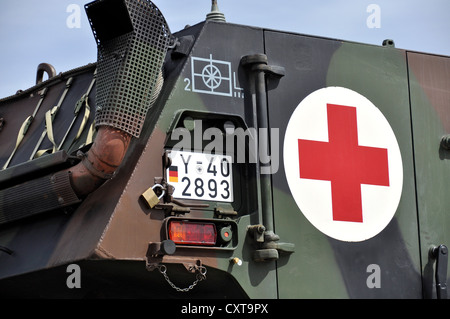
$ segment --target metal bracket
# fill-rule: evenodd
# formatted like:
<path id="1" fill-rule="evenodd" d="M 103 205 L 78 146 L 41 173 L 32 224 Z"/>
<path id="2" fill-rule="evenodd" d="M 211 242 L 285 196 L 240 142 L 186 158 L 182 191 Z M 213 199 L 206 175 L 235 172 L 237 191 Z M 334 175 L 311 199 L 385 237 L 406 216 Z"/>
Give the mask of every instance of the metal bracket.
<path id="1" fill-rule="evenodd" d="M 441 147 L 445 149 L 446 150 L 450 150 L 450 134 L 446 135 L 444 135 L 441 139 L 440 143 Z"/>
<path id="2" fill-rule="evenodd" d="M 172 288 L 179 292 L 188 292 L 194 288 L 199 282 L 206 279 L 206 269 L 202 264 L 201 260 L 199 259 L 180 256 L 170 256 L 175 253 L 176 246 L 173 241 L 169 240 L 165 240 L 157 243 L 149 243 L 146 261 L 146 270 L 151 271 L 158 269 Z M 180 288 L 171 281 L 167 273 L 167 268 L 165 264 L 182 264 L 189 273 L 196 274 L 196 278 L 192 284 L 185 288 Z"/>
<path id="3" fill-rule="evenodd" d="M 280 66 L 268 65 L 268 57 L 264 54 L 254 54 L 245 56 L 241 60 L 241 64 L 244 66 L 251 66 L 251 71 L 262 71 L 268 75 L 279 77 L 283 77 L 285 74 L 285 68 Z"/>
<path id="4" fill-rule="evenodd" d="M 264 233 L 266 229 L 263 224 L 257 224 L 259 225 L 254 225 L 248 226 L 247 230 L 250 236 L 253 237 L 256 242 L 263 243 L 264 241 Z"/>
<path id="5" fill-rule="evenodd" d="M 207 269 L 203 266 L 202 266 L 200 261 L 199 260 L 200 263 L 193 266 L 190 266 L 189 269 L 187 268 L 189 272 L 193 273 L 197 272 L 196 277 L 192 284 L 185 288 L 181 288 L 179 287 L 170 280 L 168 275 L 167 274 L 167 267 L 163 264 L 161 264 L 157 265 L 155 269 L 157 268 L 161 274 L 162 274 L 169 285 L 178 292 L 188 292 L 194 288 L 200 281 L 206 280 L 206 275 Z"/>
<path id="6" fill-rule="evenodd" d="M 163 197 L 164 199 L 164 204 L 160 203 L 154 207 L 159 208 L 165 210 L 166 214 L 183 214 L 190 213 L 190 208 L 208 208 L 210 204 L 192 203 L 187 203 L 183 201 L 173 198 L 174 187 L 170 184 L 167 183 L 165 178 L 161 177 L 155 177 L 154 180 L 155 184 L 160 184 L 165 191 L 166 191 Z M 166 155 L 163 159 L 164 163 L 169 163 L 170 160 Z M 168 167 L 167 165 L 163 167 Z"/>
<path id="7" fill-rule="evenodd" d="M 184 57 L 188 56 L 191 51 L 193 44 L 195 41 L 195 37 L 192 35 L 186 35 L 188 36 L 183 36 L 179 38 L 175 39 L 173 46 L 169 46 L 169 49 L 173 47 L 172 56 L 173 58 Z"/>
<path id="8" fill-rule="evenodd" d="M 159 256 L 168 255 L 172 255 L 174 254 L 176 250 L 176 246 L 174 242 L 173 241 L 168 239 L 169 240 L 164 240 L 160 242 L 149 243 L 148 251 L 147 255 L 155 257 Z"/>
<path id="9" fill-rule="evenodd" d="M 448 256 L 448 249 L 445 245 L 441 245 L 437 246 L 431 248 L 429 252 L 431 258 L 436 259 L 436 266 L 435 275 L 436 287 L 437 299 L 447 299 L 447 278 Z"/>
<path id="10" fill-rule="evenodd" d="M 217 218 L 227 218 L 236 217 L 238 214 L 237 210 L 236 212 L 232 207 L 230 208 L 232 209 L 219 206 L 214 208 L 214 213 Z"/>
<path id="11" fill-rule="evenodd" d="M 258 165 L 260 190 L 258 196 L 258 201 L 261 207 L 261 214 L 259 223 L 248 227 L 248 233 L 256 242 L 257 248 L 253 254 L 253 260 L 257 262 L 263 262 L 279 259 L 279 252 L 290 253 L 294 252 L 295 245 L 290 243 L 282 243 L 278 242 L 280 237 L 274 233 L 272 202 L 272 187 L 270 174 L 271 168 L 267 163 L 260 162 Z M 256 108 L 256 117 L 258 129 L 269 129 L 268 118 L 267 90 L 266 81 L 271 77 L 277 80 L 285 75 L 285 67 L 269 65 L 267 56 L 264 54 L 253 54 L 242 57 L 241 64 L 249 70 L 249 74 L 252 78 L 254 87 Z M 258 145 L 262 150 L 266 155 L 270 149 L 268 137 L 263 135 L 260 138 Z"/>
<path id="12" fill-rule="evenodd" d="M 151 256 L 148 251 L 146 262 L 146 268 L 149 272 L 159 268 L 158 267 L 162 264 L 179 264 L 183 265 L 188 272 L 193 273 L 198 271 L 203 268 L 202 261 L 196 258 L 192 258 L 181 256 L 161 255 L 157 255 Z M 153 243 L 149 243 L 149 250 L 154 248 L 151 247 Z"/>
<path id="13" fill-rule="evenodd" d="M 289 243 L 279 242 L 279 236 L 272 231 L 267 231 L 264 225 L 259 224 L 248 226 L 247 230 L 250 236 L 257 242 L 258 248 L 253 253 L 253 260 L 257 262 L 265 262 L 273 260 L 279 260 L 279 253 L 290 254 L 295 251 L 295 244 Z"/>
<path id="14" fill-rule="evenodd" d="M 49 79 L 55 76 L 56 76 L 56 71 L 54 67 L 50 64 L 46 63 L 40 63 L 37 68 L 36 80 L 36 84 L 42 83 L 43 82 L 43 78 L 44 72 L 46 72 L 48 76 Z"/>

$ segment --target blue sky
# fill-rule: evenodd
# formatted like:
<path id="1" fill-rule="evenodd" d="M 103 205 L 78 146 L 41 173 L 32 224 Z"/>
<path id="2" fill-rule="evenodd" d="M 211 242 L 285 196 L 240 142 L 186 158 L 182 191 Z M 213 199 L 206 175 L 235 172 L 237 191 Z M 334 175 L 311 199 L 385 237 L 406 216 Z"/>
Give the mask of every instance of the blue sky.
<path id="1" fill-rule="evenodd" d="M 384 39 L 394 39 L 397 48 L 446 55 L 450 56 L 450 0 L 321 0 L 317 1 L 305 0 L 219 0 L 219 8 L 225 15 L 228 22 L 352 41 L 380 45 Z M 96 45 L 84 11 L 84 5 L 90 1 L 68 0 L 0 0 L 0 99 L 13 94 L 20 89 L 25 89 L 34 85 L 37 65 L 43 62 L 53 64 L 58 73 L 96 61 Z M 153 0 L 163 13 L 172 32 L 176 32 L 188 24 L 193 25 L 204 20 L 211 7 L 211 0 Z M 80 7 L 80 24 L 70 28 L 67 23 L 76 12 L 73 7 Z M 369 10 L 372 3 L 379 9 L 379 20 L 373 20 L 375 11 Z M 373 22 L 378 22 L 377 27 L 369 28 L 367 19 Z"/>

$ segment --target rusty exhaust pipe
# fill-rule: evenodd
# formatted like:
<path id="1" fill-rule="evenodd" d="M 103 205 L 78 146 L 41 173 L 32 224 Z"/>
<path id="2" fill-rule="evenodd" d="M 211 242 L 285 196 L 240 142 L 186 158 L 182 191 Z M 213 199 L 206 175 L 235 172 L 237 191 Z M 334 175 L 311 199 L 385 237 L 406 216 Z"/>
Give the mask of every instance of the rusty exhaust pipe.
<path id="1" fill-rule="evenodd" d="M 79 164 L 69 170 L 73 189 L 78 196 L 84 197 L 91 193 L 113 175 L 125 156 L 132 137 L 139 137 L 146 114 L 159 91 L 162 78 L 161 70 L 171 37 L 170 31 L 164 18 L 159 10 L 151 1 L 121 0 L 98 0 L 87 4 L 85 8 L 98 46 L 98 57 L 96 126 L 98 130 L 96 138 L 92 147 L 86 154 L 81 154 L 82 160 Z M 143 63 L 151 68 L 140 68 Z M 129 88 L 129 82 L 133 83 L 133 88 Z"/>
<path id="2" fill-rule="evenodd" d="M 139 138 L 147 112 L 161 89 L 162 75 L 162 68 L 169 45 L 173 39 L 168 26 L 161 12 L 150 0 L 97 0 L 84 5 L 98 47 L 95 125 L 98 131 L 94 143 L 86 154 L 80 152 L 81 162 L 70 168 L 5 189 L 0 190 L 0 198 L 6 199 L 0 203 L 0 224 L 44 212 L 77 204 L 114 175 L 126 155 L 132 137 Z"/>
<path id="3" fill-rule="evenodd" d="M 105 126 L 101 126 L 98 131 L 97 136 L 90 150 L 85 154 L 79 153 L 83 160 L 75 166 L 67 170 L 70 175 L 71 184 L 74 191 L 78 197 L 82 198 L 86 196 L 102 185 L 105 181 L 111 178 L 121 164 L 126 153 L 131 139 L 131 135 L 113 127 Z"/>

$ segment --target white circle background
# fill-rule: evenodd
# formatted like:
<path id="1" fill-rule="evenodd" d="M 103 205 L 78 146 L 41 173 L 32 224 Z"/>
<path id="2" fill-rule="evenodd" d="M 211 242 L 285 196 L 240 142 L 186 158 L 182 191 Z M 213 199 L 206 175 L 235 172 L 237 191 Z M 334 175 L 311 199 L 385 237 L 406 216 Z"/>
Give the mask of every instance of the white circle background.
<path id="1" fill-rule="evenodd" d="M 373 237 L 383 230 L 393 218 L 399 203 L 402 191 L 403 179 L 403 169 L 401 155 L 397 140 L 391 127 L 379 109 L 366 98 L 360 94 L 347 88 L 337 87 L 327 87 L 316 91 L 307 96 L 297 107 L 290 118 L 287 128 L 284 141 L 284 163 L 286 176 L 289 187 L 297 205 L 308 220 L 320 231 L 333 238 L 343 241 L 363 241 Z M 358 144 L 362 146 L 384 148 L 388 149 L 389 186 L 361 185 L 361 191 L 363 222 L 334 221 L 332 218 L 331 181 L 325 181 L 300 178 L 299 171 L 298 139 L 314 140 L 328 142 L 327 104 L 333 104 L 356 107 L 358 135 Z"/>

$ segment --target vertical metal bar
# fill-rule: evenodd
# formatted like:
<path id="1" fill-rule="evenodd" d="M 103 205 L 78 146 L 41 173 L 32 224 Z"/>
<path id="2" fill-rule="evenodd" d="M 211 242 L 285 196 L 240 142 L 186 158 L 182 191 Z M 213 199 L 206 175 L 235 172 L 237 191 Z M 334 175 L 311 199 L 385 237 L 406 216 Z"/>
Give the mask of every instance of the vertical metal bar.
<path id="1" fill-rule="evenodd" d="M 447 299 L 447 278 L 448 256 L 448 250 L 447 246 L 443 245 L 438 246 L 433 248 L 431 252 L 431 256 L 436 259 L 435 279 L 437 298 L 440 299 Z"/>
<path id="2" fill-rule="evenodd" d="M 256 147 L 259 158 L 257 163 L 259 186 L 258 203 L 260 205 L 262 224 L 250 226 L 248 230 L 259 244 L 259 248 L 254 251 L 253 256 L 253 261 L 262 262 L 279 259 L 279 251 L 287 253 L 293 253 L 296 245 L 289 243 L 284 243 L 278 242 L 280 238 L 274 231 L 274 221 L 272 183 L 271 175 L 272 171 L 272 161 L 268 162 L 264 162 L 262 156 L 274 155 L 270 151 L 269 119 L 267 97 L 266 75 L 271 75 L 279 78 L 285 75 L 285 71 L 283 67 L 271 66 L 267 65 L 267 57 L 263 54 L 252 55 L 244 56 L 241 60 L 242 66 L 247 66 L 251 68 L 251 75 L 250 80 L 254 88 L 255 92 L 253 101 L 256 106 L 256 124 L 258 127 L 258 139 Z"/>
<path id="3" fill-rule="evenodd" d="M 256 104 L 257 112 L 258 134 L 258 154 L 259 158 L 263 154 L 270 154 L 269 137 L 268 110 L 267 108 L 265 72 L 261 69 L 257 69 L 255 79 L 256 77 L 255 89 L 256 87 Z M 270 166 L 270 163 L 263 163 L 259 160 L 259 165 L 261 189 L 261 194 L 264 194 L 261 198 L 263 223 L 266 229 L 266 234 L 272 234 L 274 229 L 273 222 L 272 193 L 272 188 L 271 175 L 269 174 L 261 173 L 263 166 Z"/>
<path id="4" fill-rule="evenodd" d="M 270 145 L 267 97 L 266 84 L 266 75 L 269 74 L 280 77 L 284 75 L 284 68 L 278 67 L 268 66 L 267 56 L 263 54 L 255 54 L 253 55 L 244 56 L 241 60 L 242 65 L 249 67 L 254 80 L 256 112 L 258 130 L 257 153 L 259 157 L 258 166 L 260 186 L 260 194 L 262 217 L 262 221 L 265 228 L 265 236 L 270 240 L 279 240 L 278 236 L 274 232 L 272 197 L 271 163 L 265 163 L 261 161 L 261 154 L 270 154 Z"/>

